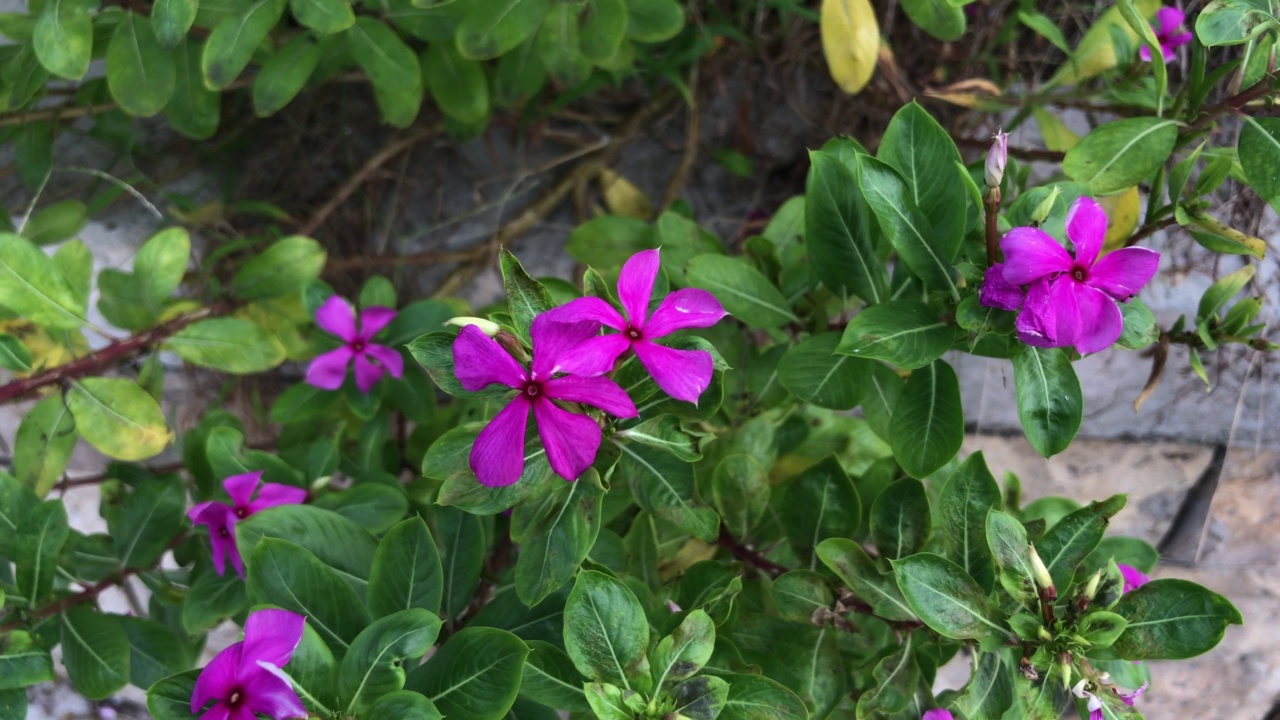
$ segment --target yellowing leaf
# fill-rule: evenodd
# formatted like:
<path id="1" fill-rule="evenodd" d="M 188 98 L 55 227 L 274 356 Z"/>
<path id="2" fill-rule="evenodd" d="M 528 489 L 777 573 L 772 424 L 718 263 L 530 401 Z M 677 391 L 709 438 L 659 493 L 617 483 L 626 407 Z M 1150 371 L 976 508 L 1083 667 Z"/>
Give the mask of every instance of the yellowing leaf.
<path id="1" fill-rule="evenodd" d="M 88 352 L 88 345 L 79 331 L 47 331 L 24 319 L 15 318 L 0 321 L 0 332 L 8 333 L 20 339 L 30 355 L 30 362 L 33 372 L 66 364 Z M 23 377 L 29 373 L 15 373 L 15 377 Z"/>
<path id="2" fill-rule="evenodd" d="M 1136 186 L 1115 194 L 1096 198 L 1109 219 L 1103 245 L 1103 253 L 1123 247 L 1137 225 L 1140 208 L 1140 200 L 1138 190 Z"/>
<path id="3" fill-rule="evenodd" d="M 1127 35 L 1135 51 L 1138 46 L 1138 37 L 1121 15 L 1118 6 L 1112 6 L 1098 18 L 1085 34 L 1073 55 L 1048 82 L 1049 87 L 1061 84 L 1076 84 L 1096 76 L 1117 66 L 1118 62 L 1112 40 L 1112 28 L 1117 28 Z M 1161 5 L 1160 0 L 1134 0 L 1134 7 L 1144 17 L 1152 17 Z"/>
<path id="4" fill-rule="evenodd" d="M 1080 139 L 1078 135 L 1067 128 L 1057 117 L 1038 107 L 1031 110 L 1036 120 L 1044 143 L 1047 149 L 1058 152 L 1066 152 L 1076 145 Z"/>
<path id="5" fill-rule="evenodd" d="M 605 203 L 611 213 L 646 221 L 652 218 L 654 210 L 652 203 L 634 184 L 610 169 L 604 169 L 599 176 L 599 180 Z"/>
<path id="6" fill-rule="evenodd" d="M 880 42 L 878 26 L 874 12 L 869 0 L 822 0 L 820 23 L 822 45 L 832 78 L 843 91 L 849 94 L 857 94 L 866 86 L 875 70 Z"/>
<path id="7" fill-rule="evenodd" d="M 986 108 L 992 104 L 985 101 L 990 97 L 998 97 L 1002 94 L 999 88 L 989 80 L 977 78 L 957 82 L 936 90 L 926 89 L 924 95 L 960 106 L 971 108 Z"/>
<path id="8" fill-rule="evenodd" d="M 65 399 L 82 437 L 97 449 L 112 458 L 129 461 L 146 459 L 160 453 L 173 437 L 166 425 L 164 415 L 155 400 L 136 383 L 123 378 L 86 378 L 73 384 Z"/>

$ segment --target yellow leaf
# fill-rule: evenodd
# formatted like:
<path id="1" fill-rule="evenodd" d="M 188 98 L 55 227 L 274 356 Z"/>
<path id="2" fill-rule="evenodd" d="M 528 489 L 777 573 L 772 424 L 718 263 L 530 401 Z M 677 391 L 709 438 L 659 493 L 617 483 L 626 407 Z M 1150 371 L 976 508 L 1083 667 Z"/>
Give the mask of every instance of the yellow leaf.
<path id="1" fill-rule="evenodd" d="M 1136 228 L 1140 209 L 1140 200 L 1137 187 L 1132 187 L 1115 194 L 1097 198 L 1098 203 L 1106 213 L 1108 221 L 1102 252 L 1106 253 L 1123 247 Z"/>
<path id="2" fill-rule="evenodd" d="M 60 330 L 48 331 L 24 319 L 15 318 L 0 321 L 0 332 L 5 332 L 15 336 L 25 345 L 31 357 L 31 365 L 34 372 L 68 363 L 89 351 L 88 345 L 81 333 L 77 331 Z M 23 377 L 32 373 L 14 373 L 15 377 Z"/>
<path id="3" fill-rule="evenodd" d="M 1002 94 L 999 88 L 993 83 L 988 80 L 978 78 L 960 81 L 938 89 L 925 89 L 925 95 L 961 106 L 972 108 L 983 108 L 992 104 L 985 101 L 991 97 L 998 97 Z"/>
<path id="4" fill-rule="evenodd" d="M 1117 66 L 1118 62 L 1112 40 L 1112 28 L 1117 28 L 1126 35 L 1135 51 L 1138 46 L 1138 37 L 1121 15 L 1118 6 L 1112 6 L 1096 20 L 1083 37 L 1071 59 L 1064 63 L 1047 84 L 1051 87 L 1060 84 L 1075 84 L 1094 77 Z M 1134 8 L 1144 17 L 1151 18 L 1161 6 L 1160 0 L 1134 0 Z"/>
<path id="5" fill-rule="evenodd" d="M 1038 107 L 1031 110 L 1036 120 L 1044 143 L 1047 149 L 1058 152 L 1066 152 L 1076 145 L 1080 138 L 1063 124 L 1057 117 Z"/>
<path id="6" fill-rule="evenodd" d="M 822 45 L 832 78 L 843 91 L 852 95 L 862 90 L 869 81 L 875 69 L 880 42 L 878 26 L 870 0 L 822 0 L 820 23 Z"/>
<path id="7" fill-rule="evenodd" d="M 654 210 L 651 201 L 634 184 L 610 169 L 604 169 L 599 176 L 599 180 L 605 203 L 612 213 L 646 221 L 652 218 Z"/>

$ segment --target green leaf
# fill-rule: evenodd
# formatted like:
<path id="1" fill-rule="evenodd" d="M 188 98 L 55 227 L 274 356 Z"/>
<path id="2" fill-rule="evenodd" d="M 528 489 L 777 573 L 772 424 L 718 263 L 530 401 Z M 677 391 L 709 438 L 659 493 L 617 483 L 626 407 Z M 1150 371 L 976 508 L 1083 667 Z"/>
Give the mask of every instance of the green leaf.
<path id="1" fill-rule="evenodd" d="M 516 636 L 503 630 L 485 627 L 466 627 L 452 636 L 427 663 L 411 673 L 407 683 L 408 688 L 422 693 L 432 700 L 444 717 L 480 720 L 501 720 L 515 700 L 528 647 Z"/>
<path id="2" fill-rule="evenodd" d="M 332 652 L 310 622 L 304 625 L 302 637 L 285 669 L 295 691 L 308 709 L 318 716 L 331 712 L 330 707 L 338 705 L 338 665 Z"/>
<path id="3" fill-rule="evenodd" d="M 335 654 L 346 653 L 359 632 L 371 622 L 365 605 L 340 575 L 302 547 L 286 541 L 268 537 L 257 543 L 247 563 L 247 587 L 249 595 L 255 602 L 266 603 L 303 615 Z"/>
<path id="4" fill-rule="evenodd" d="M 651 235 L 644 236 L 643 240 L 647 246 L 654 245 L 661 247 L 661 267 L 673 286 L 684 287 L 689 285 L 686 273 L 687 266 L 693 258 L 703 254 L 724 254 L 724 247 L 719 238 L 691 220 L 669 209 L 661 215 L 655 225 L 656 238 Z"/>
<path id="5" fill-rule="evenodd" d="M 1161 42 L 1148 18 L 1137 9 L 1134 0 L 1119 0 L 1116 5 L 1124 19 L 1134 32 L 1138 40 L 1146 46 L 1152 58 L 1164 56 Z M 1156 116 L 1162 116 L 1168 87 L 1168 73 L 1165 62 L 1150 62 L 1155 83 Z"/>
<path id="6" fill-rule="evenodd" d="M 387 531 L 406 515 L 408 508 L 408 501 L 402 488 L 373 482 L 358 484 L 340 493 L 324 495 L 314 503 L 317 507 L 328 509 L 351 520 L 356 524 L 372 533 L 379 534 Z"/>
<path id="7" fill-rule="evenodd" d="M 891 166 L 905 179 L 912 200 L 934 229 L 934 235 L 930 238 L 944 263 L 950 263 L 959 251 L 965 223 L 968 199 L 964 188 L 953 180 L 955 164 L 961 162 L 961 156 L 946 130 L 919 105 L 913 101 L 898 111 L 890 122 L 877 150 L 877 158 Z"/>
<path id="8" fill-rule="evenodd" d="M 793 692 L 774 680 L 760 675 L 727 674 L 722 676 L 729 684 L 729 692 L 723 709 L 717 720 L 808 720 L 809 714 L 804 702 Z"/>
<path id="9" fill-rule="evenodd" d="M 1207 47 L 1211 47 L 1244 43 L 1269 29 L 1276 27 L 1277 21 L 1269 2 L 1262 0 L 1214 0 L 1203 7 L 1196 20 L 1195 33 L 1200 42 Z"/>
<path id="10" fill-rule="evenodd" d="M 1025 527 L 1013 516 L 998 510 L 990 510 L 985 521 L 985 533 L 988 546 L 1000 571 L 999 578 L 1001 585 L 1012 598 L 1031 608 L 1038 597 L 1028 549 L 1029 545 Z"/>
<path id="11" fill-rule="evenodd" d="M 33 368 L 31 364 L 31 356 L 25 345 L 16 337 L 7 333 L 0 333 L 0 367 L 15 372 L 30 372 Z"/>
<path id="12" fill-rule="evenodd" d="M 973 665 L 973 671 L 970 680 L 952 702 L 952 706 L 959 710 L 967 720 L 1001 720 L 1004 714 L 1013 704 L 1014 692 L 1011 674 L 1005 669 L 1001 652 L 983 652 L 978 655 Z"/>
<path id="13" fill-rule="evenodd" d="M 108 516 L 108 528 L 121 568 L 148 568 L 158 560 L 168 547 L 171 540 L 183 528 L 186 494 L 183 485 L 174 478 L 149 480 L 138 484 L 120 500 L 118 511 Z M 149 686 L 151 682 L 139 684 Z"/>
<path id="14" fill-rule="evenodd" d="M 896 580 L 908 604 L 924 623 L 942 635 L 949 638 L 982 640 L 989 637 L 999 636 L 1012 640 L 1014 636 L 1003 628 L 1001 611 L 960 567 L 942 557 L 925 552 L 892 562 Z"/>
<path id="15" fill-rule="evenodd" d="M 888 282 L 883 263 L 873 250 L 872 215 L 851 168 L 828 151 L 810 152 L 812 166 L 808 176 L 805 197 L 805 226 L 804 239 L 813 271 L 831 291 L 842 298 L 854 295 L 873 305 L 889 299 Z"/>
<path id="16" fill-rule="evenodd" d="M 958 380 L 953 370 L 945 361 L 939 360 L 914 371 L 897 400 L 890 424 L 890 443 L 895 457 L 905 472 L 913 477 L 922 478 L 939 469 L 958 452 L 963 440 L 964 424 Z"/>
<path id="17" fill-rule="evenodd" d="M 165 114 L 174 130 L 192 139 L 204 140 L 212 137 L 217 130 L 221 114 L 221 94 L 206 87 L 200 66 L 204 48 L 203 43 L 193 38 L 180 43 L 173 52 L 176 75 L 176 84 L 174 92 L 165 108 Z"/>
<path id="18" fill-rule="evenodd" d="M 25 185 L 34 190 L 41 188 L 52 172 L 53 156 L 53 133 L 49 122 L 42 121 L 27 123 L 19 127 L 15 135 L 14 160 L 19 178 Z M 7 81 L 9 68 L 25 66 L 29 73 L 23 79 L 31 85 L 21 94 L 27 99 L 43 86 L 48 76 L 28 48 L 24 48 L 24 52 L 6 67 L 0 69 L 0 81 Z M 10 106 L 21 105 L 12 98 L 8 101 Z M 3 95 L 0 95 L 0 104 L 4 101 Z M 17 92 L 11 89 L 10 94 Z"/>
<path id="19" fill-rule="evenodd" d="M 371 718 L 396 718 L 400 720 L 439 720 L 444 717 L 432 701 L 422 694 L 410 691 L 399 691 L 382 696 L 368 710 L 364 716 Z"/>
<path id="20" fill-rule="evenodd" d="M 372 623 L 358 635 L 342 659 L 339 677 L 339 695 L 348 715 L 382 696 L 402 689 L 405 682 L 405 663 L 413 667 L 433 645 L 441 626 L 441 621 L 434 613 L 424 609 L 413 608 L 395 612 Z"/>
<path id="21" fill-rule="evenodd" d="M 194 582 L 182 606 L 181 617 L 183 627 L 191 636 L 207 632 L 227 618 L 235 616 L 247 608 L 248 600 L 244 582 L 232 571 L 220 576 L 212 572 L 206 572 Z"/>
<path id="22" fill-rule="evenodd" d="M 176 84 L 176 70 L 172 54 L 161 47 L 154 33 L 151 23 L 132 12 L 126 12 L 116 27 L 106 51 L 106 66 L 107 84 L 113 98 L 124 112 L 135 117 L 150 117 L 162 111 L 173 96 Z"/>
<path id="23" fill-rule="evenodd" d="M 714 648 L 716 634 L 715 625 L 705 611 L 699 609 L 691 611 L 671 634 L 661 639 L 650 654 L 650 665 L 653 678 L 653 688 L 658 691 L 668 688 L 697 674 L 710 659 Z"/>
<path id="24" fill-rule="evenodd" d="M 1127 622 L 1123 617 L 1112 612 L 1098 611 L 1089 613 L 1080 619 L 1076 627 L 1076 632 L 1095 648 L 1105 648 L 1111 646 L 1126 628 Z"/>
<path id="25" fill-rule="evenodd" d="M 1182 659 L 1199 655 L 1215 647 L 1222 638 L 1227 625 L 1244 623 L 1240 613 L 1227 599 L 1196 584 L 1182 579 L 1157 579 L 1124 594 L 1112 610 L 1129 622 L 1126 629 L 1113 645 L 1114 650 L 1125 660 Z"/>
<path id="26" fill-rule="evenodd" d="M 834 603 L 834 598 L 825 576 L 816 572 L 802 569 L 789 571 L 775 579 L 770 587 L 770 594 L 778 611 L 778 615 L 785 619 L 800 622 L 812 622 L 813 613 L 820 609 L 830 609 Z"/>
<path id="27" fill-rule="evenodd" d="M 597 63 L 606 62 L 618 53 L 624 41 L 628 22 L 627 3 L 623 0 L 587 0 L 581 34 L 581 52 L 587 59 Z"/>
<path id="28" fill-rule="evenodd" d="M 48 0 L 43 7 L 33 29 L 32 46 L 38 59 L 50 73 L 71 80 L 80 80 L 87 71 L 91 56 L 93 40 L 93 27 L 89 12 L 94 8 L 90 4 L 79 0 Z"/>
<path id="29" fill-rule="evenodd" d="M 629 691 L 633 682 L 640 683 L 637 689 L 645 689 L 649 679 L 650 666 L 645 654 L 649 637 L 649 626 L 642 607 L 630 589 L 618 579 L 597 571 L 582 571 L 578 576 L 564 608 L 564 640 L 567 653 L 582 674 L 594 680 L 618 684 Z"/>
<path id="30" fill-rule="evenodd" d="M 0 556 L 16 559 L 20 543 L 18 539 L 21 526 L 27 523 L 32 512 L 40 503 L 39 499 L 33 492 L 7 473 L 0 472 Z"/>
<path id="31" fill-rule="evenodd" d="M 277 366 L 286 359 L 285 349 L 276 336 L 254 323 L 240 318 L 209 318 L 188 326 L 165 341 L 164 348 L 173 352 L 187 362 L 233 374 L 247 374 L 263 372 Z"/>
<path id="32" fill-rule="evenodd" d="M 1159 558 L 1159 553 L 1151 544 L 1138 538 L 1125 536 L 1112 536 L 1104 538 L 1085 561 L 1085 565 L 1090 568 L 1105 567 L 1108 561 L 1112 559 L 1119 563 L 1125 564 L 1145 573 L 1150 573 L 1154 568 Z"/>
<path id="33" fill-rule="evenodd" d="M 838 410 L 850 410 L 861 402 L 866 389 L 865 380 L 869 374 L 869 365 L 866 361 L 833 354 L 843 342 L 840 333 L 830 332 L 812 336 L 792 346 L 778 362 L 777 380 L 788 390 L 800 399 L 818 406 Z"/>
<path id="34" fill-rule="evenodd" d="M 583 84 L 591 74 L 593 64 L 581 51 L 579 24 L 580 7 L 572 4 L 554 3 L 543 20 L 535 40 L 538 55 L 549 73 L 565 88 L 575 88 Z"/>
<path id="35" fill-rule="evenodd" d="M 887 620 L 900 621 L 910 621 L 915 619 L 915 614 L 906 604 L 899 589 L 892 579 L 879 571 L 874 562 L 860 545 L 846 538 L 830 538 L 819 544 L 816 549 L 817 557 L 849 588 L 860 598 L 870 604 L 876 615 Z"/>
<path id="36" fill-rule="evenodd" d="M 1047 40 L 1064 53 L 1069 55 L 1071 51 L 1061 29 L 1057 26 L 1056 22 L 1045 15 L 1034 10 L 1019 10 L 1016 15 L 1021 23 Z M 1041 113 L 1036 113 L 1037 120 L 1041 120 Z M 1045 113 L 1047 117 L 1054 117 Z"/>
<path id="37" fill-rule="evenodd" d="M 616 432 L 615 436 L 653 447 L 667 450 L 683 461 L 694 462 L 701 459 L 702 455 L 698 448 L 698 439 L 685 430 L 677 417 L 667 414 L 651 418 L 629 428 Z"/>
<path id="38" fill-rule="evenodd" d="M 725 680 L 711 675 L 704 675 L 689 679 L 671 689 L 670 695 L 675 707 L 674 712 L 677 717 L 692 720 L 717 720 L 727 699 L 729 687 Z"/>
<path id="39" fill-rule="evenodd" d="M 690 286 L 704 289 L 714 294 L 727 311 L 751 328 L 774 328 L 789 322 L 799 322 L 799 318 L 792 312 L 787 302 L 780 292 L 765 276 L 740 258 L 732 258 L 716 254 L 702 254 L 690 260 L 687 267 L 687 279 Z"/>
<path id="40" fill-rule="evenodd" d="M 483 123 L 490 114 L 490 101 L 487 78 L 483 68 L 478 62 L 465 59 L 459 55 L 452 43 L 433 43 L 428 47 L 422 64 L 423 82 L 442 112 L 450 118 L 464 124 Z"/>
<path id="41" fill-rule="evenodd" d="M 863 195 L 876 218 L 880 229 L 909 269 L 931 287 L 949 292 L 954 301 L 959 302 L 959 293 L 952 277 L 954 273 L 948 256 L 954 254 L 959 242 L 948 237 L 943 242 L 927 217 L 914 201 L 912 190 L 898 173 L 889 165 L 871 157 L 860 155 L 858 159 L 858 179 Z"/>
<path id="42" fill-rule="evenodd" d="M 676 36 L 684 26 L 684 12 L 682 6 L 674 0 L 627 0 L 627 18 L 626 37 L 634 41 L 648 43 L 662 42 Z"/>
<path id="43" fill-rule="evenodd" d="M 633 720 L 635 713 L 630 706 L 636 703 L 643 705 L 642 695 L 632 690 L 624 690 L 611 684 L 591 683 L 585 683 L 585 689 L 586 697 L 589 703 L 591 711 L 597 720 Z"/>
<path id="44" fill-rule="evenodd" d="M 955 41 L 963 36 L 966 26 L 964 8 L 956 6 L 949 0 L 903 0 L 902 8 L 912 22 L 930 35 L 945 42 Z"/>
<path id="45" fill-rule="evenodd" d="M 486 553 L 485 528 L 481 518 L 454 508 L 444 507 L 435 512 L 435 539 L 441 558 L 443 582 L 442 592 L 443 614 L 448 619 L 455 618 L 468 606 L 478 584 Z"/>
<path id="46" fill-rule="evenodd" d="M 64 664 L 71 682 L 77 693 L 91 700 L 104 700 L 129 683 L 130 649 L 128 638 L 117 617 L 105 614 L 87 606 L 77 606 L 60 615 L 61 643 Z"/>
<path id="47" fill-rule="evenodd" d="M 1158 340 L 1160 328 L 1148 306 L 1136 297 L 1127 302 L 1120 305 L 1123 324 L 1123 331 L 1117 341 L 1117 345 L 1131 349 L 1142 349 L 1149 346 Z"/>
<path id="48" fill-rule="evenodd" d="M 355 15 L 348 0 L 290 0 L 290 10 L 299 23 L 320 35 L 333 34 L 347 29 L 355 23 Z"/>
<path id="49" fill-rule="evenodd" d="M 12 654 L 0 655 L 0 690 L 23 689 L 28 686 L 54 680 L 51 655 L 47 652 L 39 651 L 27 651 Z"/>
<path id="50" fill-rule="evenodd" d="M 985 590 L 992 589 L 995 578 L 992 555 L 986 541 L 986 522 L 989 511 L 1001 509 L 1001 491 L 987 466 L 982 452 L 978 451 L 968 456 L 950 476 L 938 497 L 939 524 L 947 556 L 961 566 Z"/>
<path id="51" fill-rule="evenodd" d="M 582 677 L 566 653 L 551 643 L 531 639 L 528 644 L 530 650 L 523 668 L 520 695 L 543 704 L 570 711 L 587 712 L 590 708 L 583 690 Z"/>
<path id="52" fill-rule="evenodd" d="M 117 378 L 97 378 L 89 377 L 73 383 L 66 400 L 80 435 L 98 450 L 113 458 L 123 460 L 142 460 L 160 453 L 173 437 L 167 429 L 162 411 L 154 398 L 133 381 Z"/>
<path id="53" fill-rule="evenodd" d="M 794 546 L 806 555 L 815 546 L 828 537 L 850 537 L 857 528 L 861 505 L 857 492 L 836 457 L 832 455 L 815 464 L 784 486 L 784 494 L 778 508 L 781 523 Z"/>
<path id="54" fill-rule="evenodd" d="M 761 665 L 765 675 L 777 680 L 797 694 L 805 703 L 812 717 L 817 718 L 827 717 L 845 693 L 846 673 L 839 649 L 837 631 L 829 627 L 822 628 L 777 620 L 768 653 L 763 657 L 751 656 L 751 660 Z M 737 639 L 742 640 L 743 633 L 740 626 Z"/>
<path id="55" fill-rule="evenodd" d="M 628 481 L 637 503 L 644 510 L 675 525 L 706 542 L 713 542 L 719 533 L 719 519 L 714 510 L 704 505 L 695 495 L 693 467 L 669 452 L 635 443 L 617 443 L 622 454 L 613 471 L 613 476 Z"/>
<path id="56" fill-rule="evenodd" d="M 1091 553 L 1101 540 L 1111 517 L 1125 507 L 1126 496 L 1120 493 L 1100 502 L 1094 502 L 1069 514 L 1054 524 L 1036 544 L 1036 550 L 1050 574 L 1056 587 L 1065 589 L 1079 565 Z"/>
<path id="57" fill-rule="evenodd" d="M 1066 449 L 1078 431 L 1083 411 L 1083 401 L 1081 387 L 1068 355 L 1062 349 L 1022 346 L 1013 356 L 1015 391 L 1019 419 L 1028 440 L 1037 453 L 1047 458 Z"/>
<path id="58" fill-rule="evenodd" d="M 1062 164 L 1063 171 L 1071 180 L 1087 185 L 1094 195 L 1103 195 L 1117 192 L 1141 183 L 1163 165 L 1170 155 L 1177 137 L 1177 122 L 1155 117 L 1142 117 L 1117 120 L 1096 127 L 1067 152 Z"/>
<path id="59" fill-rule="evenodd" d="M 597 539 L 602 521 L 601 505 L 605 492 L 594 469 L 589 468 L 575 482 L 561 483 L 535 500 L 518 505 L 511 516 L 512 538 L 521 545 L 515 566 L 515 589 L 521 601 L 531 608 L 567 583 L 574 575 Z M 515 528 L 521 528 L 518 538 Z"/>
<path id="60" fill-rule="evenodd" d="M 284 505 L 264 509 L 235 524 L 237 545 L 242 556 L 249 556 L 264 538 L 282 539 L 301 547 L 313 554 L 326 566 L 336 572 L 361 598 L 365 596 L 378 543 L 373 536 L 350 520 L 334 512 L 311 505 Z"/>
<path id="61" fill-rule="evenodd" d="M 275 53 L 262 67 L 254 80 L 252 94 L 255 113 L 260 117 L 266 117 L 280 111 L 300 92 L 319 64 L 324 55 L 325 45 L 317 42 L 306 34 L 299 34 Z M 339 0 L 349 10 L 349 5 Z"/>
<path id="62" fill-rule="evenodd" d="M 950 348 L 956 332 L 924 303 L 911 300 L 892 300 L 862 309 L 851 319 L 835 352 L 859 357 L 886 361 L 905 369 L 915 369 L 924 367 L 935 361 Z"/>
<path id="63" fill-rule="evenodd" d="M 198 0 L 157 0 L 152 4 L 151 17 L 151 24 L 158 43 L 163 49 L 172 50 L 187 38 L 188 33 L 194 22 L 199 4 Z"/>
<path id="64" fill-rule="evenodd" d="M 1228 301 L 1242 290 L 1247 283 L 1253 278 L 1256 270 L 1254 264 L 1245 266 L 1223 277 L 1214 283 L 1205 291 L 1200 300 L 1196 316 L 1197 323 L 1207 321 L 1215 317 L 1218 311 L 1225 306 Z"/>
<path id="65" fill-rule="evenodd" d="M 890 436 L 889 429 L 894 408 L 905 384 L 895 371 L 880 363 L 874 363 L 870 369 L 866 393 L 862 403 L 863 415 L 872 431 L 882 440 L 888 443 Z"/>
<path id="66" fill-rule="evenodd" d="M 87 222 L 87 206 L 78 200 L 66 200 L 49 205 L 33 215 L 22 230 L 22 235 L 37 245 L 46 245 L 55 244 L 74 237 L 84 228 Z"/>
<path id="67" fill-rule="evenodd" d="M 923 549 L 931 529 L 931 523 L 929 502 L 922 483 L 912 478 L 903 478 L 892 483 L 878 495 L 872 505 L 870 520 L 871 537 L 882 558 L 897 559 L 911 555 Z"/>
<path id="68" fill-rule="evenodd" d="M 713 471 L 711 483 L 711 502 L 718 512 L 726 531 L 736 538 L 747 538 L 750 532 L 765 516 L 771 491 L 768 476 L 768 469 L 758 458 L 742 453 L 734 452 L 722 457 Z"/>
<path id="69" fill-rule="evenodd" d="M 30 241 L 9 233 L 0 233 L 0 304 L 36 324 L 51 329 L 76 330 L 84 324 L 84 304 L 69 283 L 58 271 L 49 257 Z"/>
<path id="70" fill-rule="evenodd" d="M 551 298 L 546 288 L 529 276 L 514 255 L 504 249 L 499 253 L 499 261 L 508 306 L 518 336 L 525 341 L 529 340 L 529 329 L 535 317 L 551 308 L 552 304 Z"/>
<path id="71" fill-rule="evenodd" d="M 485 60 L 497 58 L 510 52 L 520 45 L 539 28 L 550 5 L 549 0 L 483 0 L 471 4 L 459 23 L 456 32 L 457 49 L 463 57 L 473 60 Z"/>
<path id="72" fill-rule="evenodd" d="M 389 26 L 371 16 L 359 16 L 345 34 L 352 57 L 367 74 L 374 85 L 392 91 L 407 91 L 421 86 L 422 82 L 420 65 L 416 55 Z"/>
<path id="73" fill-rule="evenodd" d="M 41 400 L 27 412 L 19 426 L 14 440 L 12 470 L 15 477 L 41 497 L 45 496 L 60 479 L 78 438 L 74 421 L 66 404 L 60 396 L 52 395 Z"/>
<path id="74" fill-rule="evenodd" d="M 189 669 L 195 658 L 191 647 L 168 626 L 156 621 L 133 617 L 120 617 L 119 621 L 126 635 L 129 645 L 129 669 L 130 683 L 138 687 L 149 687 L 162 679 L 175 673 Z"/>
<path id="75" fill-rule="evenodd" d="M 70 534 L 66 510 L 61 501 L 46 501 L 36 505 L 17 520 L 14 560 L 15 564 L 14 585 L 17 593 L 25 597 L 31 606 L 35 606 L 51 592 L 59 555 Z"/>
<path id="76" fill-rule="evenodd" d="M 916 635 L 908 635 L 896 651 L 887 655 L 877 663 L 872 673 L 873 686 L 859 698 L 857 704 L 857 717 L 880 717 L 902 712 L 909 704 L 920 682 L 920 670 L 913 653 L 913 641 Z"/>
<path id="77" fill-rule="evenodd" d="M 190 700 L 195 688 L 196 681 L 202 670 L 191 670 L 186 672 L 172 675 L 157 682 L 148 689 L 146 702 L 148 711 L 154 720 L 192 720 L 195 716 L 189 711 Z"/>
<path id="78" fill-rule="evenodd" d="M 256 300 L 293 295 L 301 290 L 318 277 L 326 258 L 326 252 L 315 240 L 300 236 L 289 236 L 278 241 L 261 253 L 244 263 L 235 274 L 229 286 L 230 293 L 247 300 Z"/>
<path id="79" fill-rule="evenodd" d="M 442 571 L 439 553 L 422 518 L 411 517 L 403 521 L 387 532 L 378 545 L 369 576 L 368 604 L 373 616 L 382 617 L 404 610 L 419 608 L 434 613 L 439 611 L 442 593 Z"/>
<path id="80" fill-rule="evenodd" d="M 206 86 L 212 90 L 221 90 L 237 79 L 250 61 L 254 53 L 282 16 L 285 6 L 285 0 L 261 0 L 220 21 L 210 33 L 206 41 L 201 63 Z"/>

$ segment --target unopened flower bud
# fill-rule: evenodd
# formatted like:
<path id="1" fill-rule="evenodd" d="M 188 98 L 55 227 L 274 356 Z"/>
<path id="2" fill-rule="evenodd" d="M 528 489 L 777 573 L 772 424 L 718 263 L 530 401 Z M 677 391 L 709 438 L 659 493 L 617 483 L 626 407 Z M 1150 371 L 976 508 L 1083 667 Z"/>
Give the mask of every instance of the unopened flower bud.
<path id="1" fill-rule="evenodd" d="M 1044 223 L 1051 211 L 1060 193 L 1059 187 L 1054 186 L 1047 197 L 1036 207 L 1031 216 L 1031 221 L 1036 227 Z"/>
<path id="2" fill-rule="evenodd" d="M 460 327 L 464 327 L 470 325 L 476 327 L 489 337 L 495 337 L 500 331 L 500 326 L 492 321 L 483 318 L 467 316 L 457 316 L 446 321 L 444 325 L 455 325 Z"/>
<path id="3" fill-rule="evenodd" d="M 1071 681 L 1072 675 L 1072 660 L 1069 654 L 1064 653 L 1059 658 L 1059 665 L 1062 676 L 1064 690 L 1072 687 Z"/>
<path id="4" fill-rule="evenodd" d="M 994 137 L 994 142 L 989 151 L 984 168 L 984 178 L 987 188 L 998 188 L 1002 180 L 1007 160 L 1007 146 L 1008 134 L 998 130 Z"/>
<path id="5" fill-rule="evenodd" d="M 1051 642 L 1053 639 L 1053 635 L 1046 629 L 1042 625 L 1038 629 L 1038 638 L 1043 642 Z"/>
<path id="6" fill-rule="evenodd" d="M 1029 545 L 1028 549 L 1033 577 L 1038 586 L 1042 589 L 1049 589 L 1053 588 L 1053 582 L 1050 574 L 1033 545 Z"/>

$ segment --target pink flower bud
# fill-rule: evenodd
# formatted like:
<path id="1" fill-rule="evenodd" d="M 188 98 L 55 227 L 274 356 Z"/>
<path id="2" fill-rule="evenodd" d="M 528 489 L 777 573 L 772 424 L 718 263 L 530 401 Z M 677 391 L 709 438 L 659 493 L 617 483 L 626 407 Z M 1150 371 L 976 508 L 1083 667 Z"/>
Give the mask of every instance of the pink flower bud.
<path id="1" fill-rule="evenodd" d="M 1007 160 L 1007 146 L 1008 134 L 998 130 L 994 138 L 994 142 L 987 156 L 984 171 L 984 178 L 987 188 L 996 188 L 1000 186 Z"/>

